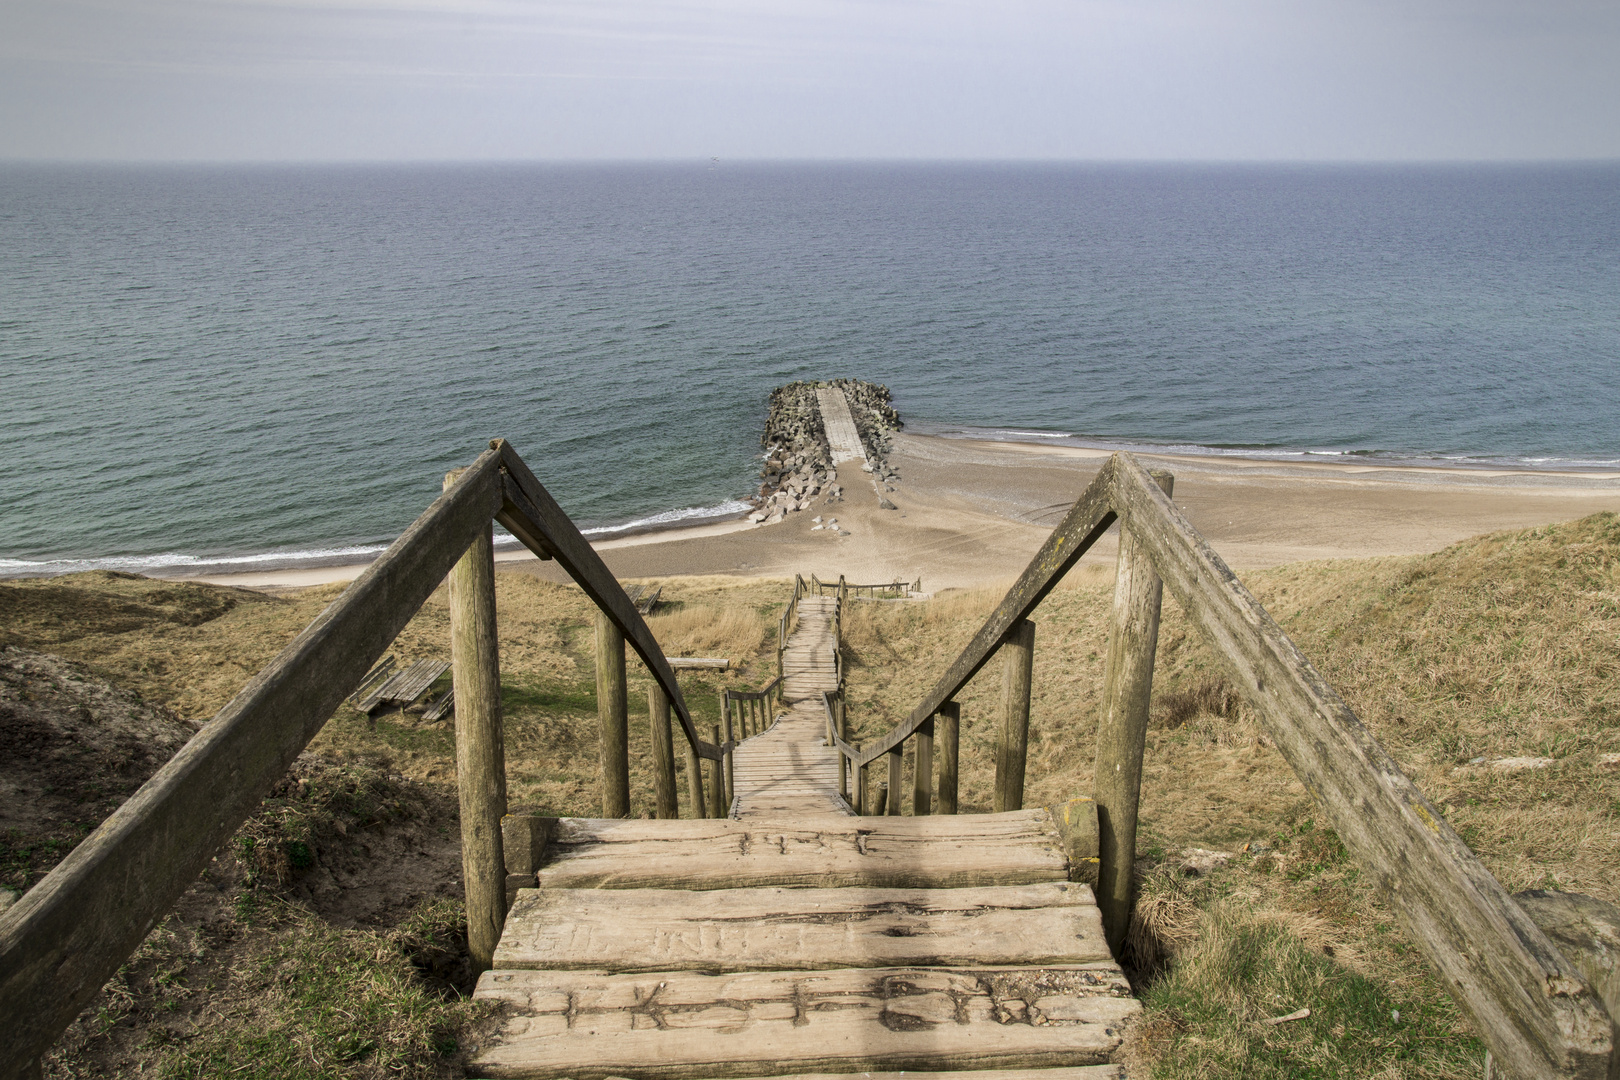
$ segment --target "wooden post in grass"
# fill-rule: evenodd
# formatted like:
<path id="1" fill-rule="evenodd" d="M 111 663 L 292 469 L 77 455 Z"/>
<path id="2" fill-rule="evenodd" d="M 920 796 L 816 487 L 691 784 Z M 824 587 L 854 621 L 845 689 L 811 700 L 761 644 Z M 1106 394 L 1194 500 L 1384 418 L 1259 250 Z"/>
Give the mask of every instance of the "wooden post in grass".
<path id="1" fill-rule="evenodd" d="M 450 626 L 455 711 L 456 761 L 469 951 L 473 967 L 480 972 L 490 967 L 506 914 L 505 864 L 500 823 L 507 809 L 491 526 L 482 529 L 449 574 Z M 460 469 L 446 476 L 444 486 L 449 490 L 461 473 Z"/>
<path id="2" fill-rule="evenodd" d="M 732 744 L 734 740 L 733 721 L 730 708 L 730 701 L 723 694 L 721 704 L 725 730 L 725 746 L 723 765 L 725 782 L 725 795 L 728 806 L 735 797 L 734 762 Z"/>
<path id="3" fill-rule="evenodd" d="M 1000 648 L 1004 661 L 1002 716 L 995 752 L 996 770 L 993 808 L 996 813 L 1023 809 L 1023 792 L 1025 779 L 1035 625 L 1025 618 L 1010 628 Z"/>
<path id="4" fill-rule="evenodd" d="M 1140 549 L 1125 519 L 1120 525 L 1115 590 L 1111 610 L 1101 717 L 1094 774 L 1099 833 L 1099 873 L 1096 894 L 1109 947 L 1117 954 L 1127 932 L 1133 905 L 1132 882 L 1141 778 L 1163 586 L 1146 552 Z M 1166 496 L 1172 493 L 1173 479 L 1167 472 L 1153 475 Z"/>
<path id="5" fill-rule="evenodd" d="M 675 819 L 679 817 L 669 700 L 660 685 L 654 680 L 648 691 L 650 738 L 654 770 L 656 816 L 660 819 Z"/>
<path id="6" fill-rule="evenodd" d="M 854 795 L 852 805 L 857 815 L 866 815 L 869 811 L 867 804 L 869 796 L 867 770 L 866 766 L 861 764 L 852 764 L 853 776 Z"/>
<path id="7" fill-rule="evenodd" d="M 913 816 L 928 816 L 932 811 L 932 779 L 933 767 L 934 719 L 930 718 L 919 727 L 914 736 L 916 748 L 915 753 L 913 781 Z"/>
<path id="8" fill-rule="evenodd" d="M 687 740 L 686 747 L 686 768 L 691 818 L 700 819 L 707 817 L 701 761 L 694 746 Z"/>
<path id="9" fill-rule="evenodd" d="M 630 815 L 628 767 L 628 729 L 625 642 L 623 635 L 603 611 L 596 612 L 595 637 L 596 684 L 600 733 L 600 764 L 602 783 L 602 814 L 604 818 L 624 818 Z"/>
<path id="10" fill-rule="evenodd" d="M 715 760 L 709 779 L 709 817 L 716 819 L 728 817 L 728 806 L 723 761 Z M 712 728 L 712 742 L 717 745 L 721 744 L 720 726 L 716 723 Z"/>
<path id="11" fill-rule="evenodd" d="M 937 798 L 937 813 L 943 815 L 953 815 L 958 813 L 958 797 L 960 705 L 953 700 L 942 704 L 936 716 L 936 731 L 940 749 L 939 776 Z"/>
<path id="12" fill-rule="evenodd" d="M 888 782 L 886 788 L 886 814 L 890 816 L 900 816 L 902 811 L 902 777 L 904 745 L 903 741 L 888 752 Z"/>

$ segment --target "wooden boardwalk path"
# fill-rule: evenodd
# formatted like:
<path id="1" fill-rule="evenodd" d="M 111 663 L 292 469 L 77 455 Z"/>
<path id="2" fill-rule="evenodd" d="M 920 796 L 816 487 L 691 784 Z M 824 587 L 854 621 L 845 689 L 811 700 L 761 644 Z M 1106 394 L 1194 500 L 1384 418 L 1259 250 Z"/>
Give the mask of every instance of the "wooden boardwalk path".
<path id="1" fill-rule="evenodd" d="M 1125 1074 L 1109 1061 L 1139 1006 L 1108 948 L 1091 888 L 1077 883 L 1048 810 L 954 816 L 857 817 L 839 795 L 837 753 L 823 744 L 827 725 L 820 691 L 837 689 L 837 599 L 804 595 L 784 651 L 785 709 L 766 731 L 737 745 L 733 817 L 703 820 L 527 819 L 546 846 L 534 867 L 509 865 L 521 878 L 496 953 L 475 994 L 506 1006 L 502 1027 L 473 1054 L 470 1075 L 575 1080 L 752 1077 L 972 1080 L 1114 1080 Z"/>
<path id="2" fill-rule="evenodd" d="M 865 462 L 866 456 L 846 396 L 841 389 L 823 387 L 816 391 L 818 405 L 834 465 L 847 461 Z"/>
<path id="3" fill-rule="evenodd" d="M 821 693 L 838 689 L 836 661 L 837 638 L 834 624 L 838 603 L 837 598 L 806 595 L 798 601 L 798 628 L 789 636 L 783 658 L 785 712 L 769 729 L 739 744 L 734 753 L 734 799 L 731 816 L 744 818 L 762 815 L 845 814 L 852 812 L 838 792 L 839 754 L 825 743 L 826 723 Z"/>

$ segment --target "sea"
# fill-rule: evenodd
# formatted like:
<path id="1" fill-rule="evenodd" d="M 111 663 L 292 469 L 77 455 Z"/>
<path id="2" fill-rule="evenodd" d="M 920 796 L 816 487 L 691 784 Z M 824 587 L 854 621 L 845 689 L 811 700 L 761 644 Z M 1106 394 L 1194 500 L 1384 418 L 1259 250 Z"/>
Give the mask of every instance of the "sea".
<path id="1" fill-rule="evenodd" d="M 102 568 L 154 573 L 215 573 L 360 561 L 382 550 L 438 493 L 444 471 L 473 460 L 493 436 L 509 439 L 571 516 L 596 535 L 739 514 L 756 485 L 767 394 L 789 380 L 852 376 L 887 385 L 907 426 L 925 432 L 1292 459 L 1356 457 L 1396 464 L 1595 471 L 1620 467 L 1620 163 L 1403 165 L 755 163 L 714 160 L 687 163 L 199 166 L 0 165 L 0 577 Z"/>

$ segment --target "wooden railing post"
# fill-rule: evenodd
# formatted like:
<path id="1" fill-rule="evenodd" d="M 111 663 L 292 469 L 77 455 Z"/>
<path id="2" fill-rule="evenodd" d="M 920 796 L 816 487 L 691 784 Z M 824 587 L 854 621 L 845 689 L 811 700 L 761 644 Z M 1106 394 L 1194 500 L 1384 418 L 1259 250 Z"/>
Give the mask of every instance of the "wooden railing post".
<path id="1" fill-rule="evenodd" d="M 913 816 L 928 816 L 932 811 L 932 785 L 933 763 L 934 719 L 931 718 L 918 728 L 914 738 L 916 747 L 914 760 L 913 807 Z"/>
<path id="2" fill-rule="evenodd" d="M 870 812 L 867 803 L 869 797 L 867 769 L 866 765 L 852 763 L 854 791 L 853 807 L 858 815 L 866 815 Z"/>
<path id="3" fill-rule="evenodd" d="M 598 610 L 596 616 L 595 642 L 596 680 L 600 734 L 600 764 L 602 784 L 602 812 L 604 818 L 624 818 L 630 816 L 628 764 L 628 729 L 625 645 L 624 636 L 603 611 Z"/>
<path id="4" fill-rule="evenodd" d="M 942 704 L 937 714 L 937 732 L 940 750 L 937 813 L 943 815 L 953 815 L 958 813 L 959 740 L 960 706 L 954 700 Z"/>
<path id="5" fill-rule="evenodd" d="M 888 782 L 886 788 L 886 814 L 890 816 L 900 816 L 902 811 L 902 780 L 904 745 L 903 741 L 888 752 Z"/>
<path id="6" fill-rule="evenodd" d="M 656 816 L 661 819 L 675 819 L 679 817 L 669 700 L 656 680 L 648 689 L 650 735 L 654 770 Z"/>
<path id="7" fill-rule="evenodd" d="M 708 817 L 715 819 L 725 818 L 728 814 L 723 760 L 715 760 L 712 764 L 707 789 L 709 796 Z M 721 745 L 720 726 L 716 723 L 712 728 L 712 741 L 717 745 Z"/>
<path id="8" fill-rule="evenodd" d="M 1002 714 L 995 753 L 996 763 L 994 802 L 995 813 L 1022 810 L 1026 765 L 1035 624 L 1025 618 L 1010 628 L 1001 646 L 1004 663 Z"/>
<path id="9" fill-rule="evenodd" d="M 483 528 L 449 574 L 450 628 L 455 708 L 456 761 L 469 951 L 473 967 L 480 972 L 489 968 L 503 928 L 506 911 L 505 864 L 500 823 L 506 811 L 506 786 L 495 599 L 492 526 Z M 446 490 L 460 477 L 459 469 L 445 478 Z"/>
<path id="10" fill-rule="evenodd" d="M 733 741 L 733 720 L 729 706 L 730 702 L 723 695 L 721 704 L 724 721 L 726 749 L 724 755 L 723 766 L 725 785 L 725 797 L 728 807 L 735 797 L 734 782 L 734 751 L 731 745 Z"/>
<path id="11" fill-rule="evenodd" d="M 705 795 L 701 762 L 695 747 L 688 741 L 686 748 L 686 766 L 690 812 L 692 819 L 704 819 L 707 815 L 707 802 Z"/>
<path id="12" fill-rule="evenodd" d="M 1111 612 L 1101 717 L 1094 777 L 1099 830 L 1099 873 L 1096 893 L 1108 944 L 1117 953 L 1127 933 L 1133 907 L 1132 882 L 1141 779 L 1163 585 L 1147 554 L 1141 550 L 1129 527 L 1130 521 L 1121 518 L 1115 588 Z M 1165 472 L 1153 476 L 1167 496 L 1172 492 L 1173 478 Z"/>

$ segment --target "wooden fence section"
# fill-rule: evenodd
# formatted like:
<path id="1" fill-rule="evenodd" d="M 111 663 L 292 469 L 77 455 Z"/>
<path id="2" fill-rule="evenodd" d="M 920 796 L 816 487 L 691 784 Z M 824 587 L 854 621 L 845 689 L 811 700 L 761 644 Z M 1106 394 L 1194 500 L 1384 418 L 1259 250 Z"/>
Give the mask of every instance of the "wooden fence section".
<path id="1" fill-rule="evenodd" d="M 824 582 L 812 574 L 809 590 L 818 595 L 836 595 L 842 600 L 861 599 L 863 593 L 867 599 L 907 598 L 921 591 L 921 578 L 911 581 L 900 581 L 872 584 L 849 584 L 841 574 L 837 582 Z M 878 594 L 891 594 L 882 597 Z"/>
<path id="2" fill-rule="evenodd" d="M 1132 456 L 1119 452 L 1105 465 L 985 623 L 909 716 L 886 735 L 861 746 L 851 745 L 832 697 L 826 698 L 829 736 L 856 774 L 857 800 L 862 795 L 864 767 L 887 754 L 891 775 L 890 812 L 897 812 L 898 759 L 906 738 L 919 738 L 917 774 L 928 773 L 932 739 L 941 739 L 939 813 L 955 812 L 957 693 L 999 651 L 1005 658 L 1003 733 L 997 744 L 997 809 L 1018 809 L 1022 786 L 1020 718 L 1027 726 L 1029 656 L 1033 646 L 1032 611 L 1117 518 L 1122 524 L 1095 772 L 1099 867 L 1098 898 L 1110 944 L 1117 946 L 1129 925 L 1137 807 L 1161 593 L 1165 587 L 1209 641 L 1227 674 L 1256 710 L 1285 758 L 1330 819 L 1344 844 L 1381 889 L 1492 1051 L 1497 1074 L 1523 1079 L 1552 1076 L 1596 1080 L 1611 1076 L 1615 1027 L 1590 985 L 1505 891 L 1170 500 L 1171 477 L 1150 473 Z M 925 813 L 926 781 L 917 777 L 917 812 Z"/>
<path id="3" fill-rule="evenodd" d="M 637 653 L 680 722 L 693 761 L 722 759 L 723 747 L 700 738 L 672 671 L 639 613 L 589 544 L 505 440 L 495 440 L 473 465 L 448 478 L 445 492 L 386 551 L 160 770 L 0 918 L 0 1079 L 31 1075 L 41 1055 L 132 952 L 369 672 L 418 609 L 452 571 L 452 646 L 464 840 L 464 867 L 475 961 L 487 966 L 505 907 L 500 817 L 505 811 L 500 748 L 498 669 L 494 638 L 491 520 L 498 521 L 538 556 L 556 559 Z M 474 758 L 462 761 L 464 742 Z"/>

